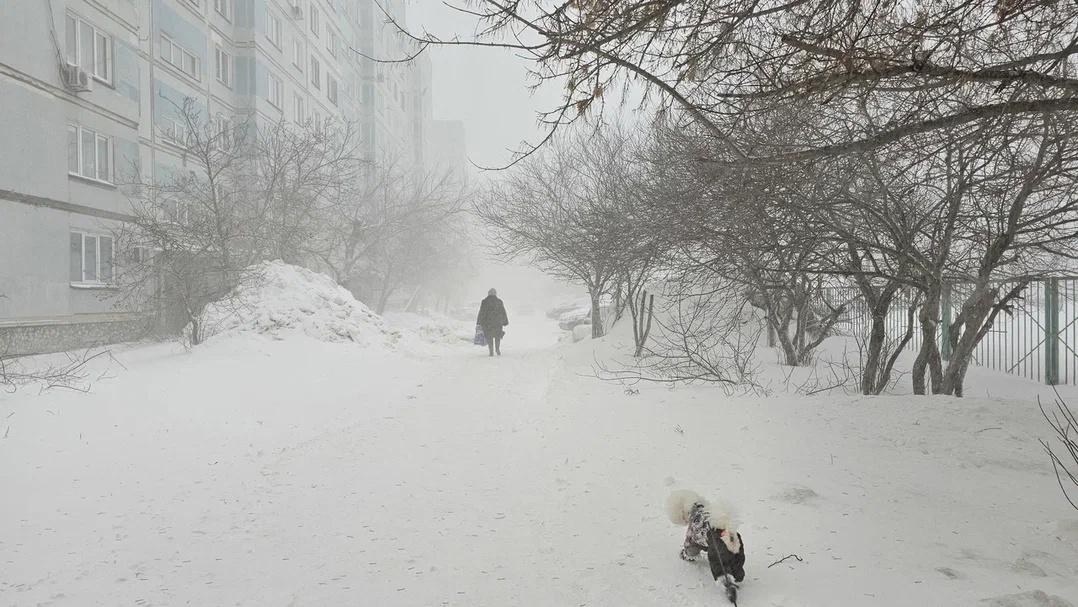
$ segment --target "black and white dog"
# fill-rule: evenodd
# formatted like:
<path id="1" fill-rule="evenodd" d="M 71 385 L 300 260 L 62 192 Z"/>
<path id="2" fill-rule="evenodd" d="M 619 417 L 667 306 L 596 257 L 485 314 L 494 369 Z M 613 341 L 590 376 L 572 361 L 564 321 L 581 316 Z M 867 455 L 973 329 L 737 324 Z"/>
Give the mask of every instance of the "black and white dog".
<path id="1" fill-rule="evenodd" d="M 723 586 L 728 598 L 736 605 L 738 585 L 744 578 L 745 551 L 741 536 L 729 508 L 715 506 L 695 492 L 684 490 L 679 490 L 671 493 L 666 502 L 667 515 L 674 524 L 687 526 L 686 535 L 680 555 L 683 560 L 695 560 L 703 550 L 707 553 L 709 565 L 716 584 Z"/>

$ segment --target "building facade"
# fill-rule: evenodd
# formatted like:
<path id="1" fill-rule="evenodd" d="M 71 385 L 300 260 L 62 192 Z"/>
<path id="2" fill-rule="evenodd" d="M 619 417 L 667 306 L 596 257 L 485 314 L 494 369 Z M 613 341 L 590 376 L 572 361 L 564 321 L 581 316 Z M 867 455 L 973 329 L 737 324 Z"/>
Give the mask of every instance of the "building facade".
<path id="1" fill-rule="evenodd" d="M 449 120 L 434 120 L 429 123 L 426 138 L 427 155 L 426 161 L 431 170 L 439 173 L 439 177 L 444 176 L 452 183 L 460 187 L 467 186 L 471 169 L 467 158 L 466 135 L 465 127 L 463 121 Z"/>
<path id="2" fill-rule="evenodd" d="M 408 53 L 407 44 L 382 13 L 384 7 L 398 24 L 406 21 L 404 0 L 156 0 L 37 0 L 5 3 L 0 8 L 0 99 L 5 118 L 0 124 L 0 232 L 0 355 L 62 349 L 125 338 L 137 330 L 139 315 L 116 302 L 113 279 L 117 262 L 113 236 L 131 212 L 124 184 L 163 175 L 183 165 L 181 108 L 191 103 L 206 120 L 268 122 L 334 119 L 355 124 L 362 134 L 364 153 L 373 159 L 393 155 L 422 170 L 430 122 L 430 66 L 425 59 L 405 64 L 376 63 L 369 58 L 397 58 Z"/>

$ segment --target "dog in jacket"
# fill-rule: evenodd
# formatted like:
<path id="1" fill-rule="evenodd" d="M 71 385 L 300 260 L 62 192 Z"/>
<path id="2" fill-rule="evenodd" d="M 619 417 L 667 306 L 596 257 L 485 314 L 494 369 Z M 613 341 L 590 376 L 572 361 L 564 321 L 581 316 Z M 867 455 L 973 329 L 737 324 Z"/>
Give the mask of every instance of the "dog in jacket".
<path id="1" fill-rule="evenodd" d="M 702 551 L 707 554 L 709 565 L 716 584 L 724 587 L 729 598 L 736 603 L 737 583 L 743 582 L 745 557 L 744 545 L 729 508 L 715 506 L 695 492 L 686 490 L 679 490 L 671 493 L 666 502 L 667 517 L 675 524 L 686 526 L 686 535 L 680 555 L 683 560 L 695 560 Z"/>

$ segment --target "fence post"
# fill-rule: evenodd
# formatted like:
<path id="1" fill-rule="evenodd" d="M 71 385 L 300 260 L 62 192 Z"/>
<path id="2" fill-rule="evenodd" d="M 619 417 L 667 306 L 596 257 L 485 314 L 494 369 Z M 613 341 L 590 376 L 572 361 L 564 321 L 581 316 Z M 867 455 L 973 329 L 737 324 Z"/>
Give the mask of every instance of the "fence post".
<path id="1" fill-rule="evenodd" d="M 1045 321 L 1044 325 L 1045 337 L 1045 382 L 1049 385 L 1057 385 L 1059 381 L 1059 316 L 1058 279 L 1050 278 L 1045 281 L 1045 296 L 1044 300 L 1045 312 Z"/>
<path id="2" fill-rule="evenodd" d="M 941 322 L 942 326 L 941 333 L 941 355 L 943 360 L 950 360 L 951 356 L 951 342 L 952 300 L 951 285 L 945 282 L 941 286 L 941 309 L 942 317 Z"/>

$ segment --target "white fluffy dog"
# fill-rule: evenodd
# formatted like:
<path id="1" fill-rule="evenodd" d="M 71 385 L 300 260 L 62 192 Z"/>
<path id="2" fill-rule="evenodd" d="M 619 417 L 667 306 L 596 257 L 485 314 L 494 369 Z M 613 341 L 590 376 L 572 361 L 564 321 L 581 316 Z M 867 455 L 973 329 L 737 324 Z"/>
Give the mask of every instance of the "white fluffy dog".
<path id="1" fill-rule="evenodd" d="M 684 560 L 695 560 L 701 552 L 707 552 L 709 565 L 716 584 L 724 586 L 728 598 L 736 604 L 738 583 L 744 579 L 745 550 L 741 535 L 737 529 L 737 523 L 731 508 L 724 505 L 714 504 L 693 491 L 678 490 L 671 493 L 666 500 L 666 512 L 673 524 L 686 526 L 686 535 L 680 555 Z"/>

